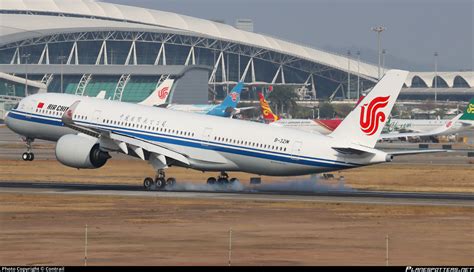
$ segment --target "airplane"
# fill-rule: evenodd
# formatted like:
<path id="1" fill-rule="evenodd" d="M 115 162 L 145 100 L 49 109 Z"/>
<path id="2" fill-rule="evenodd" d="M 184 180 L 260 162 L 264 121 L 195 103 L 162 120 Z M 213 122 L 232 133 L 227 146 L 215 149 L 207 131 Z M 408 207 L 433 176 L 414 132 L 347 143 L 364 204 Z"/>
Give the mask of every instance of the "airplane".
<path id="1" fill-rule="evenodd" d="M 263 94 L 260 91 L 258 94 L 264 122 L 269 124 L 273 126 L 277 126 L 289 128 L 298 129 L 305 131 L 318 133 L 321 134 L 326 135 L 332 132 L 342 121 L 342 119 L 282 119 L 272 111 L 270 107 Z"/>
<path id="2" fill-rule="evenodd" d="M 189 112 L 212 115 L 226 117 L 230 117 L 241 112 L 242 110 L 246 110 L 254 107 L 237 108 L 237 104 L 239 103 L 241 90 L 243 89 L 243 82 L 240 82 L 234 87 L 221 104 L 216 105 L 202 104 L 187 105 L 181 104 L 168 104 L 167 102 L 168 98 L 173 90 L 174 79 L 167 78 L 146 98 L 137 104 L 144 105 L 162 107 L 168 109 Z"/>
<path id="3" fill-rule="evenodd" d="M 436 135 L 448 135 L 453 134 L 464 131 L 474 128 L 474 97 L 469 102 L 469 103 L 464 112 L 456 116 L 452 119 L 401 119 L 389 118 L 385 128 L 385 131 L 389 133 L 396 131 L 400 131 L 419 132 L 421 133 L 431 131 L 441 127 L 449 128 Z"/>
<path id="4" fill-rule="evenodd" d="M 341 123 L 330 135 L 321 135 L 249 121 L 176 111 L 161 108 L 96 98 L 57 93 L 44 93 L 31 95 L 22 99 L 6 116 L 6 124 L 14 132 L 26 138 L 27 151 L 22 156 L 24 160 L 33 160 L 34 156 L 31 150 L 31 144 L 34 139 L 42 139 L 56 142 L 55 153 L 57 160 L 64 165 L 79 169 L 94 169 L 102 167 L 111 157 L 110 152 L 120 152 L 149 162 L 156 172 L 156 178 L 146 177 L 142 183 L 147 190 L 162 189 L 175 183 L 176 179 L 172 177 L 166 179 L 165 169 L 172 166 L 189 168 L 202 171 L 217 171 L 221 173 L 217 178 L 211 176 L 207 180 L 207 184 L 235 182 L 235 178 L 229 180 L 228 172 L 235 171 L 274 176 L 293 176 L 319 173 L 359 167 L 393 161 L 394 156 L 423 153 L 442 152 L 438 150 L 418 150 L 385 152 L 374 147 L 409 72 L 400 70 L 390 70 L 384 76 L 363 100 Z"/>
<path id="5" fill-rule="evenodd" d="M 237 108 L 238 103 L 240 102 L 240 98 L 241 92 L 245 84 L 241 81 L 237 83 L 237 84 L 225 98 L 221 104 L 213 105 L 203 104 L 205 105 L 192 105 L 172 104 L 168 105 L 167 109 L 198 113 L 217 116 L 226 117 L 232 117 L 235 115 L 240 113 L 245 110 L 253 109 L 255 107 L 247 107 Z"/>
<path id="6" fill-rule="evenodd" d="M 429 137 L 454 134 L 474 127 L 474 110 L 468 111 L 470 107 L 474 108 L 474 97 L 462 115 L 461 113 L 451 119 L 445 120 L 422 120 L 400 119 L 393 119 L 389 117 L 389 119 L 379 139 L 411 138 L 418 137 Z M 342 119 L 282 119 L 273 113 L 263 95 L 259 92 L 259 98 L 264 119 L 270 125 L 296 129 L 327 135 L 333 132 L 342 121 Z M 359 104 L 361 97 L 356 105 Z"/>

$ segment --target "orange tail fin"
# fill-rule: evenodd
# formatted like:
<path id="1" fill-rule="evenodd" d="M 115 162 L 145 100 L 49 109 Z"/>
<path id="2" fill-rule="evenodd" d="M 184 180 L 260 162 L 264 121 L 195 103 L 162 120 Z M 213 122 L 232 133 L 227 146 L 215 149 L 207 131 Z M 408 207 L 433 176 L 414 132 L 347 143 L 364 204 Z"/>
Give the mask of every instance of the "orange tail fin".
<path id="1" fill-rule="evenodd" d="M 262 113 L 263 117 L 266 122 L 272 122 L 276 121 L 280 119 L 280 117 L 273 113 L 268 103 L 261 92 L 259 92 L 258 95 L 259 95 L 259 99 L 262 111 Z"/>

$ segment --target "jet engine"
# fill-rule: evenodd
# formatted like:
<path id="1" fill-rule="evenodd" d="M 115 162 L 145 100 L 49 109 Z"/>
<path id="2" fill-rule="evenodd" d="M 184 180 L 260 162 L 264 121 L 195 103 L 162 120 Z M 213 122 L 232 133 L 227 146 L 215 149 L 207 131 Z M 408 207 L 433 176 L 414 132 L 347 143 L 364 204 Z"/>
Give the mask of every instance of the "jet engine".
<path id="1" fill-rule="evenodd" d="M 61 137 L 57 142 L 55 152 L 57 160 L 63 164 L 70 167 L 77 168 L 93 169 L 102 167 L 111 156 L 106 152 L 101 150 L 97 139 L 86 135 L 77 135 L 69 134 Z"/>

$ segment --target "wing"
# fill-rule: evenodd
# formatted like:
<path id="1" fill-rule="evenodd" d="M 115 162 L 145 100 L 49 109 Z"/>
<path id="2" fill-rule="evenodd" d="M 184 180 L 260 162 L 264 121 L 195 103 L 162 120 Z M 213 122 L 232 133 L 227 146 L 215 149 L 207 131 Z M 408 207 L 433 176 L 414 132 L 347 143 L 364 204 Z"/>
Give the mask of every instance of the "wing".
<path id="1" fill-rule="evenodd" d="M 112 151 L 117 151 L 119 150 L 126 154 L 130 154 L 131 151 L 143 160 L 149 159 L 153 166 L 160 168 L 163 168 L 167 166 L 167 159 L 172 159 L 186 165 L 190 165 L 188 158 L 183 154 L 156 143 L 131 136 L 111 131 L 112 130 L 104 129 L 92 128 L 77 124 L 74 122 L 72 117 L 76 108 L 81 101 L 77 101 L 63 114 L 62 119 L 64 125 L 82 133 L 98 138 L 101 148 Z"/>

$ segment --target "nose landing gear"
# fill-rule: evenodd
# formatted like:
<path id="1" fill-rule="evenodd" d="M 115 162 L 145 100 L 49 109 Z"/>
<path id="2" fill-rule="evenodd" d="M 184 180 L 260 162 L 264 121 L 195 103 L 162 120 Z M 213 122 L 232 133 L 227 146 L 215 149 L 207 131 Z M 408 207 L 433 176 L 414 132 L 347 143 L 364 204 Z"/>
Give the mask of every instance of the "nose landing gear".
<path id="1" fill-rule="evenodd" d="M 22 159 L 25 161 L 33 161 L 34 159 L 34 153 L 32 151 L 32 147 L 31 145 L 34 140 L 35 139 L 29 138 L 25 138 L 27 139 L 22 139 L 25 141 L 27 149 L 27 151 L 22 154 Z"/>

